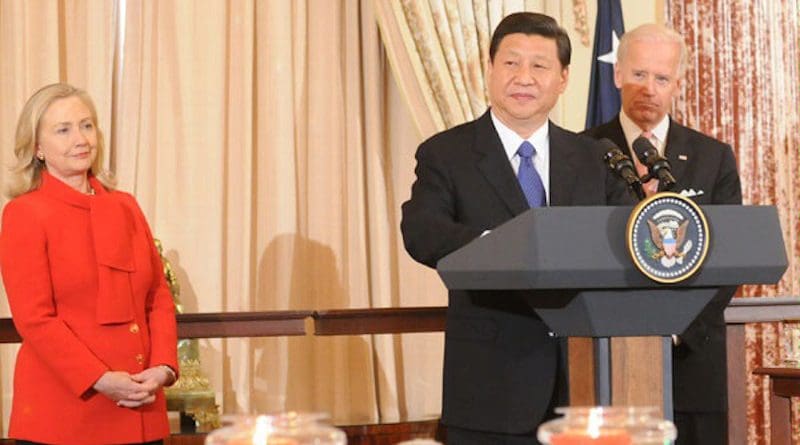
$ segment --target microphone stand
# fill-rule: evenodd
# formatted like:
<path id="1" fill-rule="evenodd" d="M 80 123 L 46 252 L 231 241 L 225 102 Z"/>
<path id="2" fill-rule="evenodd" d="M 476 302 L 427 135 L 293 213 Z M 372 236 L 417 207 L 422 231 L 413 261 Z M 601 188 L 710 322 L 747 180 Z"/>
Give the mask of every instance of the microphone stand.
<path id="1" fill-rule="evenodd" d="M 628 184 L 629 188 L 634 192 L 638 199 L 638 201 L 641 201 L 645 199 L 646 195 L 643 188 L 643 183 L 640 179 L 640 181 L 634 182 Z"/>

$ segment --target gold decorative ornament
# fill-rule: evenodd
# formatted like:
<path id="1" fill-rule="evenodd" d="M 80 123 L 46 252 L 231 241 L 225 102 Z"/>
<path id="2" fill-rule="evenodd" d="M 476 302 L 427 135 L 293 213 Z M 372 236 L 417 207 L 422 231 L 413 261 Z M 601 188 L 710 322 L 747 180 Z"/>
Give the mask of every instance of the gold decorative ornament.
<path id="1" fill-rule="evenodd" d="M 172 386 L 165 388 L 168 411 L 177 411 L 192 418 L 197 431 L 206 432 L 220 427 L 219 407 L 215 404 L 215 394 L 211 387 L 208 379 L 203 373 L 199 355 L 199 346 L 196 339 L 178 339 L 178 350 L 179 378 Z M 168 259 L 163 255 L 163 248 L 160 240 L 155 239 L 155 244 L 162 261 L 164 275 L 170 290 L 177 313 L 183 313 L 183 308 L 180 302 L 180 285 Z"/>

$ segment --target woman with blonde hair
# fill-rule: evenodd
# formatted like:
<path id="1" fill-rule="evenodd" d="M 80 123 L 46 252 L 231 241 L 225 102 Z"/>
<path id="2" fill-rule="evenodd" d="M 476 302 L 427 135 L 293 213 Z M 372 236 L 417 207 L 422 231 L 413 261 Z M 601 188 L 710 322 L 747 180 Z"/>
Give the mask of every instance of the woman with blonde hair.
<path id="1" fill-rule="evenodd" d="M 176 380 L 176 328 L 174 308 L 150 230 L 133 196 L 113 189 L 113 179 L 103 169 L 104 144 L 93 102 L 86 92 L 64 83 L 49 85 L 34 93 L 24 106 L 18 122 L 14 152 L 16 160 L 8 193 L 13 199 L 4 207 L 0 232 L 0 268 L 15 326 L 23 340 L 17 357 L 9 435 L 20 444 L 112 444 L 159 443 L 169 432 L 163 388 Z"/>

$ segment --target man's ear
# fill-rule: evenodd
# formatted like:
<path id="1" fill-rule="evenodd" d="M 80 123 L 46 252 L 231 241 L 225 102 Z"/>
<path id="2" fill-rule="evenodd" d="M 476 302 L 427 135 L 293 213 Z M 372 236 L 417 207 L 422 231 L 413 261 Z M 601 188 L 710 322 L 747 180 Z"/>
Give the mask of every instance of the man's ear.
<path id="1" fill-rule="evenodd" d="M 615 63 L 614 66 L 614 81 L 615 85 L 618 89 L 622 89 L 622 75 L 619 63 Z"/>
<path id="2" fill-rule="evenodd" d="M 563 93 L 565 91 L 568 84 L 569 74 L 569 67 L 567 66 L 568 67 L 563 67 L 560 74 L 561 80 L 560 78 L 559 93 Z"/>

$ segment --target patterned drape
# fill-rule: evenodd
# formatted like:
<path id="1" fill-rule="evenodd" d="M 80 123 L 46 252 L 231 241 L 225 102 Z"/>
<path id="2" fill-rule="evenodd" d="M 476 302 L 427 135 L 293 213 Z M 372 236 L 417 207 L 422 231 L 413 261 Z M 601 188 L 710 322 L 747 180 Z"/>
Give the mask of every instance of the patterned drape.
<path id="1" fill-rule="evenodd" d="M 427 136 L 475 118 L 486 110 L 488 99 L 484 77 L 487 66 L 491 33 L 503 17 L 511 13 L 525 10 L 542 12 L 559 17 L 554 12 L 561 9 L 559 4 L 550 5 L 548 1 L 513 0 L 375 0 L 376 16 L 390 63 L 422 135 Z M 572 5 L 576 29 L 583 41 L 588 41 L 585 0 L 574 0 Z"/>
<path id="2" fill-rule="evenodd" d="M 800 295 L 800 163 L 800 19 L 800 2 L 796 0 L 668 0 L 666 21 L 685 37 L 690 53 L 685 84 L 673 110 L 677 120 L 733 145 L 736 150 L 745 204 L 774 205 L 778 207 L 789 259 L 789 269 L 780 282 L 773 286 L 745 286 L 741 293 L 747 296 Z M 782 335 L 780 323 L 747 325 L 747 375 L 756 367 L 780 363 Z M 769 387 L 765 378 L 750 376 L 748 382 L 748 444 L 769 444 Z M 800 443 L 799 431 L 795 429 L 795 443 Z M 795 408 L 793 424 L 799 419 Z"/>

